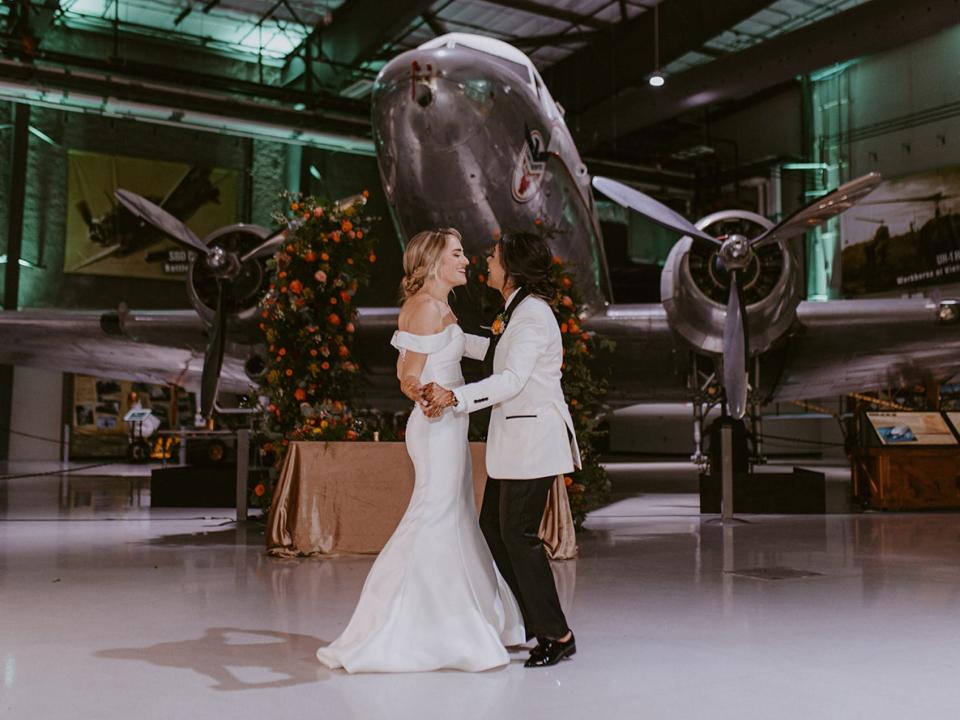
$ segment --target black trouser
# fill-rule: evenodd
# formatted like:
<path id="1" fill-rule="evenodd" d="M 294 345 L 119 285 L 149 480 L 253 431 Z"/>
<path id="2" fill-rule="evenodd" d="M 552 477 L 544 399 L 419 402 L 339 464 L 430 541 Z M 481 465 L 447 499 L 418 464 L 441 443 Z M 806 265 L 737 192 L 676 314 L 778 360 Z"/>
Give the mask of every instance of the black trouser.
<path id="1" fill-rule="evenodd" d="M 480 515 L 480 526 L 499 571 L 514 593 L 523 616 L 528 638 L 534 636 L 555 640 L 564 636 L 569 630 L 560 604 L 554 580 L 543 544 L 538 535 L 549 491 L 555 476 L 525 480 L 501 480 L 488 477 Z"/>

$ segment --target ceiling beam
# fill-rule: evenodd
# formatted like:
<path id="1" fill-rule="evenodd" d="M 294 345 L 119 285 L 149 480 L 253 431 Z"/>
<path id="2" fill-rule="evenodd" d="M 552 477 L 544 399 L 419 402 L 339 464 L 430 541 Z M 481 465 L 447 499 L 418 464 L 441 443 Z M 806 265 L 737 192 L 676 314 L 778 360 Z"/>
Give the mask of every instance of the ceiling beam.
<path id="1" fill-rule="evenodd" d="M 609 29 L 614 24 L 558 7 L 528 0 L 482 0 L 489 4 L 520 11 L 537 16 L 563 21 L 575 25 L 589 27 L 596 30 Z"/>
<path id="2" fill-rule="evenodd" d="M 388 4 L 378 0 L 349 0 L 332 12 L 332 20 L 328 26 L 318 26 L 304 42 L 290 54 L 283 78 L 284 85 L 295 83 L 303 77 L 306 67 L 303 57 L 305 49 L 312 53 L 311 59 L 312 71 L 320 85 L 339 85 L 343 82 L 340 78 L 344 68 L 355 65 L 371 57 L 386 43 L 393 39 L 433 4 L 433 0 L 392 0 Z M 319 46 L 319 58 L 316 58 L 316 50 Z"/>
<path id="3" fill-rule="evenodd" d="M 906 5 L 900 0 L 872 0 L 867 3 L 770 40 L 694 68 L 670 78 L 662 88 L 643 86 L 629 89 L 587 110 L 570 121 L 581 150 L 597 148 L 618 138 L 685 113 L 723 101 L 745 98 L 800 75 L 849 59 L 890 49 L 937 33 L 957 22 L 960 0 L 926 0 L 919 6 Z"/>
<path id="4" fill-rule="evenodd" d="M 641 84 L 655 68 L 654 47 L 654 12 L 646 11 L 599 34 L 593 42 L 544 70 L 542 75 L 553 96 L 571 113 L 580 112 L 612 95 L 627 85 Z M 659 7 L 660 63 L 661 67 L 692 50 L 697 50 L 706 42 L 769 5 L 772 0 L 664 0 Z"/>

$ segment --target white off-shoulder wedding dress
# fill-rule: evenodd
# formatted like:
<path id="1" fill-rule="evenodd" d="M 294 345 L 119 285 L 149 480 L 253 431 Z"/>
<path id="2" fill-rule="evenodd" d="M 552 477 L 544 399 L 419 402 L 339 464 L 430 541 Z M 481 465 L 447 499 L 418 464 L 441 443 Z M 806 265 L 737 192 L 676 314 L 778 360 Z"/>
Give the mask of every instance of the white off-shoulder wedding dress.
<path id="1" fill-rule="evenodd" d="M 438 419 L 427 418 L 418 406 L 412 412 L 406 430 L 406 447 L 415 467 L 415 485 L 410 503 L 398 527 L 372 566 L 349 624 L 337 640 L 316 652 L 321 663 L 352 672 L 412 672 L 445 669 L 481 671 L 505 665 L 510 661 L 505 647 L 525 642 L 524 624 L 515 598 L 496 568 L 478 525 L 467 433 L 468 416 L 447 410 Z M 456 323 L 433 335 L 418 335 L 397 331 L 391 342 L 402 353 L 408 350 L 428 355 L 420 382 L 434 382 L 451 389 L 464 383 L 459 362 L 463 356 L 483 358 L 490 340 L 465 333 Z"/>

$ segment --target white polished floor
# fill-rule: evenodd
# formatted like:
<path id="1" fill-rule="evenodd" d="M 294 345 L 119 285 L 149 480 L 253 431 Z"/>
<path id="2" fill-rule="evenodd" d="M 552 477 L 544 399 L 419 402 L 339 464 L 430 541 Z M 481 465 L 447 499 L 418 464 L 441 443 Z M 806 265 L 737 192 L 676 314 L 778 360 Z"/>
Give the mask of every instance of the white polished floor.
<path id="1" fill-rule="evenodd" d="M 509 668 L 476 675 L 457 673 L 351 676 L 322 668 L 313 653 L 343 629 L 372 559 L 365 556 L 285 561 L 264 557 L 260 525 L 231 523 L 232 510 L 149 510 L 149 487 L 136 478 L 70 481 L 51 477 L 0 481 L 0 717 L 13 719 L 212 718 L 412 718 L 956 718 L 960 708 L 960 514 L 877 514 L 747 518 L 752 522 L 727 530 L 700 519 L 694 494 L 623 495 L 589 520 L 579 558 L 554 568 L 580 651 L 574 659 L 550 670 L 524 670 L 520 654 Z"/>

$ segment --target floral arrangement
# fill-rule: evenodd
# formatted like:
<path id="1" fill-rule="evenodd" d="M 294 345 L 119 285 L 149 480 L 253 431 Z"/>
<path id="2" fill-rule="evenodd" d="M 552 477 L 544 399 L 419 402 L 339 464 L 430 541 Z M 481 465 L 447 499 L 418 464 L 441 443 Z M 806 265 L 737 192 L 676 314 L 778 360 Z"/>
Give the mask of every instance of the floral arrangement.
<path id="1" fill-rule="evenodd" d="M 371 265 L 377 260 L 363 207 L 368 196 L 367 190 L 346 202 L 333 203 L 286 193 L 282 197 L 286 209 L 274 218 L 288 227 L 285 243 L 267 263 L 270 279 L 269 290 L 261 302 L 260 327 L 267 347 L 267 362 L 261 388 L 270 399 L 263 425 L 262 452 L 273 454 L 278 469 L 290 440 L 358 440 L 349 406 L 360 368 L 353 358 L 356 311 L 354 298 L 359 288 L 369 283 Z M 260 482 L 254 489 L 255 502 L 269 508 L 273 489 Z"/>

